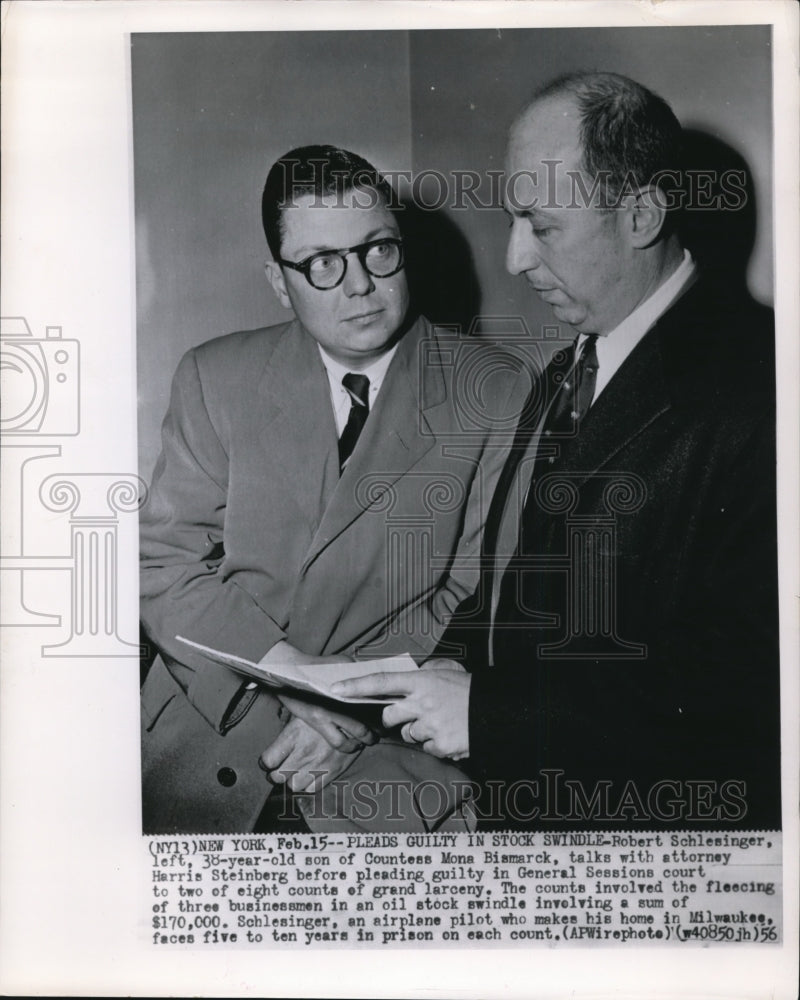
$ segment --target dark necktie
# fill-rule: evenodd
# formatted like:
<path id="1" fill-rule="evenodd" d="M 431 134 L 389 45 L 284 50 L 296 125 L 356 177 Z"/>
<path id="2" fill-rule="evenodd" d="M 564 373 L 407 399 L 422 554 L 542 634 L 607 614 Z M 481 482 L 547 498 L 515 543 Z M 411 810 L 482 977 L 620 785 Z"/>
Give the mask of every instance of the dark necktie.
<path id="1" fill-rule="evenodd" d="M 516 555 L 531 555 L 531 541 L 537 516 L 535 494 L 536 483 L 554 465 L 562 443 L 575 436 L 593 401 L 597 373 L 596 334 L 587 338 L 580 356 L 568 370 L 558 387 L 550 386 L 550 390 L 555 392 L 552 403 L 545 417 L 539 434 L 538 446 L 530 483 L 520 518 Z M 512 557 L 500 582 L 500 590 L 496 615 L 498 623 L 517 617 L 521 592 L 518 567 Z M 577 353 L 577 338 L 572 353 Z"/>
<path id="2" fill-rule="evenodd" d="M 531 481 L 544 474 L 554 462 L 560 443 L 566 437 L 574 437 L 593 400 L 597 373 L 596 334 L 587 338 L 584 349 L 576 362 L 578 338 L 572 346 L 572 359 L 565 369 L 564 363 L 557 364 L 555 358 L 545 370 L 539 386 L 535 386 L 523 410 L 523 415 L 517 428 L 514 443 L 494 495 L 484 535 L 485 556 L 494 556 L 500 521 L 509 491 L 514 488 L 513 483 L 518 464 L 536 434 L 538 441 Z M 553 401 L 542 418 L 542 401 L 546 407 L 549 400 Z"/>
<path id="3" fill-rule="evenodd" d="M 593 401 L 598 367 L 596 348 L 597 335 L 589 335 L 580 356 L 567 372 L 546 416 L 539 437 L 538 448 L 530 485 L 521 520 L 521 550 L 529 553 L 530 547 L 526 542 L 526 536 L 533 526 L 535 515 L 533 495 L 538 480 L 549 472 L 554 465 L 564 443 L 574 438 Z M 572 353 L 577 354 L 578 340 L 576 339 Z"/>
<path id="4" fill-rule="evenodd" d="M 574 436 L 591 405 L 595 391 L 597 370 L 598 366 L 596 348 L 597 335 L 592 335 L 587 338 L 579 358 L 566 375 L 545 418 L 541 433 L 543 443 L 547 444 L 544 439 L 558 435 Z M 573 346 L 573 357 L 577 350 L 578 340 Z"/>
<path id="5" fill-rule="evenodd" d="M 339 455 L 340 469 L 343 470 L 356 445 L 357 441 L 369 414 L 369 378 L 362 374 L 348 373 L 342 378 L 342 383 L 351 398 L 351 407 L 347 423 L 339 440 Z"/>

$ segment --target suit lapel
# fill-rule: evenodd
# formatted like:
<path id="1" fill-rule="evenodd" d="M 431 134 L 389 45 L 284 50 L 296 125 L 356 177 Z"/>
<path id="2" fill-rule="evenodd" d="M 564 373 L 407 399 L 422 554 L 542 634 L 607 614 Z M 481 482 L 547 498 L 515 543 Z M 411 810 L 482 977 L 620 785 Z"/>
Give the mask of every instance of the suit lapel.
<path id="1" fill-rule="evenodd" d="M 387 372 L 384 383 L 356 447 L 332 494 L 309 550 L 303 569 L 307 569 L 326 547 L 367 510 L 378 504 L 394 483 L 421 460 L 436 442 L 426 414 L 446 399 L 446 389 L 431 328 L 424 319 L 418 319 L 402 340 Z"/>
<path id="2" fill-rule="evenodd" d="M 590 410 L 577 437 L 564 445 L 560 458 L 556 459 L 554 471 L 571 471 L 576 487 L 606 465 L 622 450 L 671 409 L 674 389 L 685 373 L 709 364 L 709 352 L 715 350 L 706 333 L 706 315 L 719 313 L 719 303 L 714 301 L 714 291 L 703 277 L 692 280 L 684 287 L 678 298 L 630 354 Z"/>
<path id="3" fill-rule="evenodd" d="M 624 362 L 588 413 L 577 437 L 563 444 L 561 454 L 554 463 L 553 471 L 572 473 L 574 485 L 578 487 L 589 477 L 603 468 L 624 448 L 670 409 L 670 398 L 665 377 L 660 333 L 658 326 L 646 335 Z"/>
<path id="4" fill-rule="evenodd" d="M 498 602 L 501 582 L 506 569 L 518 546 L 520 520 L 540 442 L 537 430 L 557 392 L 571 368 L 575 354 L 571 348 L 557 350 L 532 388 L 516 431 L 513 444 L 492 499 L 484 533 L 484 556 L 492 560 L 492 568 L 490 589 L 491 619 L 488 642 L 490 661 L 493 655 L 494 613 Z"/>
<path id="5" fill-rule="evenodd" d="M 552 473 L 568 472 L 573 485 L 578 487 L 612 460 L 615 455 L 669 409 L 670 404 L 664 372 L 659 326 L 655 327 L 637 346 L 591 408 L 577 437 L 554 446 L 545 440 L 539 443 L 536 433 L 532 437 L 508 483 L 505 496 L 494 499 L 501 511 L 496 533 L 495 571 L 493 577 L 493 604 L 497 600 L 502 574 L 518 544 L 520 518 L 528 493 L 539 448 L 555 448 Z M 552 389 L 557 383 L 553 377 L 564 377 L 563 367 L 552 370 L 548 367 L 544 375 Z"/>
<path id="6" fill-rule="evenodd" d="M 642 339 L 621 366 L 589 411 L 577 436 L 561 445 L 552 465 L 553 474 L 568 473 L 572 484 L 577 488 L 606 466 L 624 449 L 670 411 L 672 404 L 672 387 L 680 371 L 691 368 L 710 350 L 703 329 L 705 299 L 708 293 L 701 281 L 688 288 Z M 492 601 L 494 609 L 503 572 L 517 546 L 521 512 L 526 499 L 537 451 L 535 443 L 530 443 L 509 486 L 498 530 L 498 542 L 494 562 Z"/>
<path id="7" fill-rule="evenodd" d="M 283 488 L 291 495 L 314 530 L 336 486 L 339 472 L 336 430 L 327 377 L 316 343 L 295 320 L 289 326 L 266 364 L 259 386 L 259 403 L 262 425 L 262 452 L 265 470 L 281 480 Z"/>

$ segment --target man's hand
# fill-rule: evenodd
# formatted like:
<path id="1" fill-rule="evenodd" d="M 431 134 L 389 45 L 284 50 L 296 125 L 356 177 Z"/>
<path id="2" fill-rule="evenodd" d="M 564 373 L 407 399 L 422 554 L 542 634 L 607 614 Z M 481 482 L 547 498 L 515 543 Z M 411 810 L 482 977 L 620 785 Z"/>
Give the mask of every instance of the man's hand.
<path id="1" fill-rule="evenodd" d="M 334 694 L 344 696 L 395 698 L 399 700 L 383 709 L 383 723 L 388 727 L 402 725 L 401 736 L 407 742 L 415 744 L 434 756 L 458 760 L 469 754 L 468 711 L 471 678 L 458 663 L 450 660 L 437 659 L 428 661 L 420 671 L 396 673 L 378 673 L 335 683 L 331 689 Z"/>
<path id="2" fill-rule="evenodd" d="M 280 693 L 278 698 L 294 717 L 301 719 L 323 737 L 331 747 L 344 753 L 351 754 L 365 746 L 377 742 L 378 737 L 371 729 L 359 720 L 352 717 L 314 703 Z"/>
<path id="3" fill-rule="evenodd" d="M 300 718 L 293 718 L 284 728 L 278 737 L 260 757 L 259 764 L 268 773 L 270 780 L 277 784 L 287 783 L 292 792 L 315 792 L 346 771 L 356 758 L 358 751 L 349 753 L 333 748 L 319 733 Z"/>

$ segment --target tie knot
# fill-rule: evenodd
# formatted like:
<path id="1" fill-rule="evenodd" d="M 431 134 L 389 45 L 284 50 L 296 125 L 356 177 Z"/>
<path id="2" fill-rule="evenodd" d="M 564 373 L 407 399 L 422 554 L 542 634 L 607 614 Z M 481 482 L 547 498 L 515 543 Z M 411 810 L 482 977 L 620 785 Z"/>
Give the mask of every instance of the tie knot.
<path id="1" fill-rule="evenodd" d="M 342 384 L 349 394 L 354 403 L 368 408 L 370 382 L 368 376 L 358 373 L 347 373 L 342 380 Z"/>
<path id="2" fill-rule="evenodd" d="M 597 333 L 587 336 L 578 362 L 581 367 L 596 370 L 598 365 L 596 345 L 597 339 Z M 577 340 L 576 342 L 576 350 L 577 348 Z"/>

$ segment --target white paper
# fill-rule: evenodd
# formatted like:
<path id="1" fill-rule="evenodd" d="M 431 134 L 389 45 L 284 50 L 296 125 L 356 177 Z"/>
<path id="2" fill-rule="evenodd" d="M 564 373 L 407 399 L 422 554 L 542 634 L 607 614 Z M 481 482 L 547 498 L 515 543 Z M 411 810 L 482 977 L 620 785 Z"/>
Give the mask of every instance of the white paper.
<path id="1" fill-rule="evenodd" d="M 226 665 L 251 679 L 273 687 L 287 687 L 320 695 L 333 700 L 354 704 L 388 704 L 397 699 L 342 696 L 331 691 L 331 685 L 339 681 L 356 678 L 378 673 L 400 673 L 418 670 L 417 665 L 409 654 L 366 661 L 344 661 L 316 666 L 271 663 L 266 666 L 226 652 L 203 645 L 181 636 L 175 636 L 178 640 L 198 650 L 210 659 Z"/>

